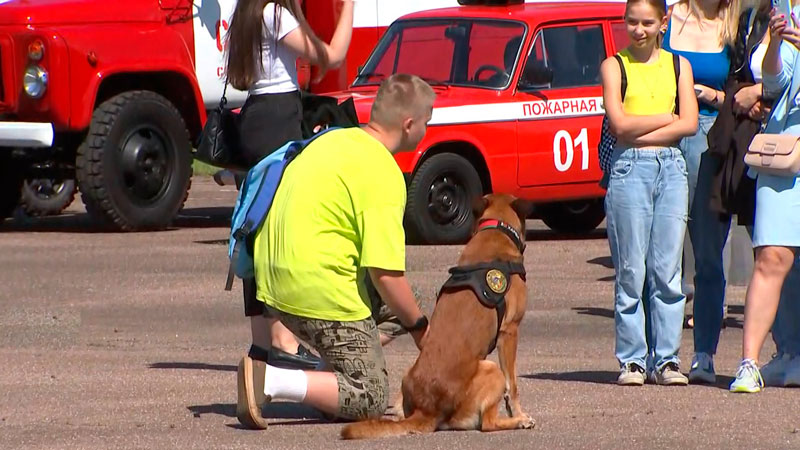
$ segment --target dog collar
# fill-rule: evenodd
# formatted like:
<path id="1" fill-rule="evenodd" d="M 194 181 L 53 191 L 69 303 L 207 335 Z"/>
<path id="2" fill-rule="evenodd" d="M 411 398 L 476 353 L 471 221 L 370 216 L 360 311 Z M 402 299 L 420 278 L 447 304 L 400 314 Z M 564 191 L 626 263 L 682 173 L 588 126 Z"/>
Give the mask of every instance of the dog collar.
<path id="1" fill-rule="evenodd" d="M 495 219 L 484 219 L 479 222 L 476 233 L 485 230 L 496 229 L 502 232 L 509 237 L 522 254 L 527 246 L 517 230 L 507 223 L 501 220 Z"/>

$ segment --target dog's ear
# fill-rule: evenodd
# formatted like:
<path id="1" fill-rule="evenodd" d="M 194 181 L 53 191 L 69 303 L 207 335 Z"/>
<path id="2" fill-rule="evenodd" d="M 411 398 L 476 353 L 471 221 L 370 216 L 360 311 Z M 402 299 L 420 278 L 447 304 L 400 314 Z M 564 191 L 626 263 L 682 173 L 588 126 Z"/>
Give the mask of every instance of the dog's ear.
<path id="1" fill-rule="evenodd" d="M 527 200 L 521 199 L 515 199 L 511 204 L 512 209 L 516 212 L 522 224 L 524 225 L 526 220 L 530 215 L 533 211 L 533 204 Z"/>
<path id="2" fill-rule="evenodd" d="M 480 196 L 482 197 L 477 197 L 473 199 L 472 204 L 472 212 L 475 219 L 477 219 L 481 217 L 485 211 L 489 204 L 489 200 L 487 196 Z"/>

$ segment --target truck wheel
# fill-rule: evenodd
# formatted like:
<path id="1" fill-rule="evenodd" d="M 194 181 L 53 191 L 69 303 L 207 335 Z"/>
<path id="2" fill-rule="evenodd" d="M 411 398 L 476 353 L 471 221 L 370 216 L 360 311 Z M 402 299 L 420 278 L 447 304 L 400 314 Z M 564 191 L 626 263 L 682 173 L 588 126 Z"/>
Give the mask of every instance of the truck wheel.
<path id="1" fill-rule="evenodd" d="M 408 200 L 406 214 L 406 226 L 414 242 L 436 244 L 452 244 L 466 242 L 470 237 L 474 220 L 472 213 L 472 200 L 483 193 L 480 179 L 476 169 L 465 159 L 453 153 L 444 153 L 435 155 L 424 161 L 414 176 L 408 190 Z"/>
<path id="2" fill-rule="evenodd" d="M 75 181 L 71 179 L 64 180 L 48 179 L 27 179 L 23 184 L 20 204 L 27 215 L 32 216 L 41 216 L 58 215 L 71 204 L 75 196 Z"/>
<path id="3" fill-rule="evenodd" d="M 582 234 L 587 233 L 593 230 L 602 222 L 605 217 L 604 204 L 603 199 L 595 199 L 574 201 L 541 205 L 537 209 L 539 215 L 547 226 L 556 232 L 572 234 Z"/>
<path id="4" fill-rule="evenodd" d="M 24 179 L 21 167 L 12 160 L 8 154 L 0 156 L 0 221 L 12 215 L 19 203 Z M 0 149 L 0 153 L 7 150 Z"/>
<path id="5" fill-rule="evenodd" d="M 167 99 L 151 91 L 130 91 L 115 96 L 104 102 L 94 111 L 88 135 L 78 149 L 76 161 L 76 174 L 83 202 L 91 215 L 121 230 L 139 230 L 162 229 L 169 225 L 186 200 L 190 180 L 192 156 L 188 131 L 180 113 Z"/>

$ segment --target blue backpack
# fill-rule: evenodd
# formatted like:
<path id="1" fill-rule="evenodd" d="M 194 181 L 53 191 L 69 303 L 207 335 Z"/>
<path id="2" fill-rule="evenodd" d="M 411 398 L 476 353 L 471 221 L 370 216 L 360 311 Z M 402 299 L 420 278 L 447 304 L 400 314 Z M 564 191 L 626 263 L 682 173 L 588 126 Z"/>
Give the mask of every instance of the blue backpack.
<path id="1" fill-rule="evenodd" d="M 327 132 L 338 128 L 331 127 L 306 140 L 296 141 L 290 141 L 263 159 L 255 166 L 249 170 L 241 186 L 233 212 L 228 253 L 230 263 L 225 290 L 231 290 L 234 274 L 240 278 L 254 278 L 253 242 L 256 233 L 266 218 L 272 204 L 274 197 L 287 165 L 307 146 L 314 140 Z"/>

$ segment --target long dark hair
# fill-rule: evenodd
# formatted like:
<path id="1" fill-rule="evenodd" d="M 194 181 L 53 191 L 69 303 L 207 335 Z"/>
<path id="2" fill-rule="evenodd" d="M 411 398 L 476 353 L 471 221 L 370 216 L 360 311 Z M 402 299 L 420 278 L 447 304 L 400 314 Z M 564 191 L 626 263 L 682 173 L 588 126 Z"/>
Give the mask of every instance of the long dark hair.
<path id="1" fill-rule="evenodd" d="M 295 0 L 238 0 L 234 11 L 226 38 L 226 74 L 229 82 L 235 89 L 246 90 L 257 81 L 260 72 L 264 71 L 262 56 L 264 28 L 263 10 L 272 2 L 275 9 L 273 29 L 277 30 L 280 22 L 281 6 L 294 16 L 301 28 L 309 37 L 316 51 L 318 63 L 322 71 L 326 70 L 328 63 L 327 53 L 323 44 L 311 29 Z M 276 35 L 272 48 L 276 49 L 278 44 Z"/>

